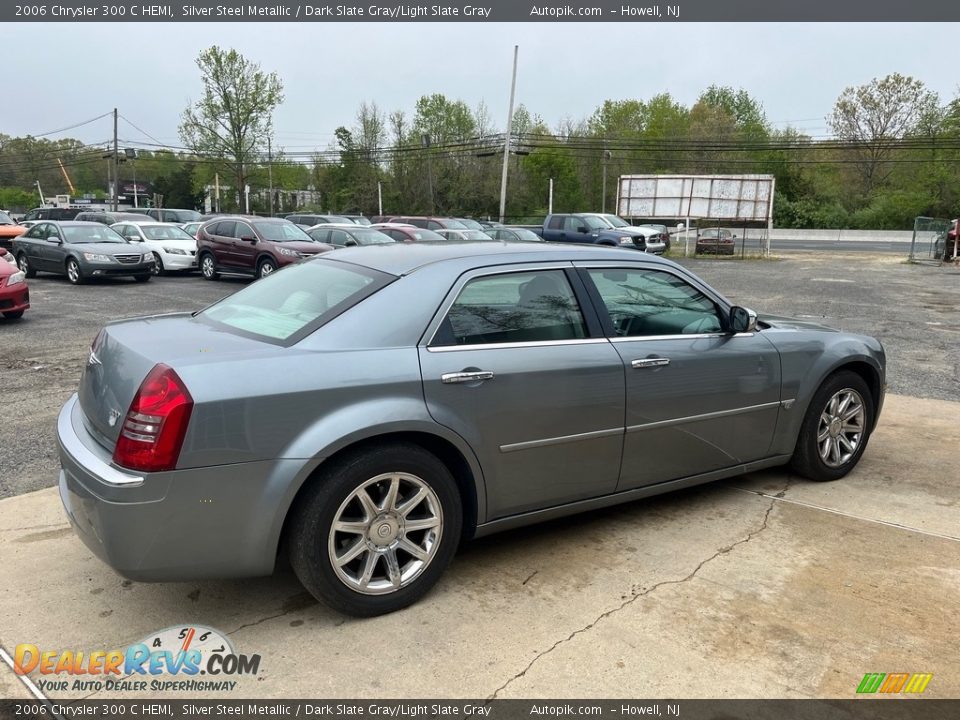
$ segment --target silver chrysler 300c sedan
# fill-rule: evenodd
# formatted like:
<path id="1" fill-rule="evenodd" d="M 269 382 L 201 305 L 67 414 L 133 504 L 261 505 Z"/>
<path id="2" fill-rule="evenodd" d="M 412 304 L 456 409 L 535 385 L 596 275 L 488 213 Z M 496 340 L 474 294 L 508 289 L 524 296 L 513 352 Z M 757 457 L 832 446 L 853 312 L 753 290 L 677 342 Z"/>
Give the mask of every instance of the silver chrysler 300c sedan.
<path id="1" fill-rule="evenodd" d="M 319 599 L 350 615 L 376 615 L 412 604 L 436 582 L 463 539 L 782 464 L 815 481 L 841 478 L 859 462 L 882 406 L 885 388 L 885 353 L 877 340 L 783 318 L 761 317 L 731 302 L 670 260 L 597 246 L 489 242 L 400 244 L 338 250 L 286 269 L 197 312 L 109 323 L 93 341 L 78 393 L 67 402 L 58 417 L 61 498 L 77 533 L 92 551 L 123 575 L 141 581 L 268 575 L 283 550 L 306 588 Z"/>

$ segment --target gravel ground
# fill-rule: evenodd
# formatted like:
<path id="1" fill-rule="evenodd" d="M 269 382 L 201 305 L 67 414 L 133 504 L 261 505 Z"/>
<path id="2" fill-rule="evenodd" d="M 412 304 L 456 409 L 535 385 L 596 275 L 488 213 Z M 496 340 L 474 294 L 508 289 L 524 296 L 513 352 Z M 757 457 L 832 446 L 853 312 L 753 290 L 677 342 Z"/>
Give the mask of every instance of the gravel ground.
<path id="1" fill-rule="evenodd" d="M 889 391 L 912 396 L 958 400 L 958 371 L 960 363 L 960 271 L 954 268 L 904 264 L 899 258 L 858 253 L 846 255 L 792 253 L 779 260 L 742 262 L 723 259 L 683 260 L 685 264 L 735 302 L 768 313 L 814 318 L 835 328 L 875 335 L 884 343 L 889 359 Z M 140 315 L 197 309 L 247 284 L 243 279 L 209 283 L 196 276 L 153 279 L 147 286 L 120 279 L 75 288 L 59 277 L 42 276 L 30 282 L 32 307 L 20 321 L 0 321 L 0 385 L 4 402 L 0 406 L 0 498 L 54 485 L 59 470 L 53 433 L 57 412 L 76 387 L 91 342 L 101 325 L 109 320 Z"/>

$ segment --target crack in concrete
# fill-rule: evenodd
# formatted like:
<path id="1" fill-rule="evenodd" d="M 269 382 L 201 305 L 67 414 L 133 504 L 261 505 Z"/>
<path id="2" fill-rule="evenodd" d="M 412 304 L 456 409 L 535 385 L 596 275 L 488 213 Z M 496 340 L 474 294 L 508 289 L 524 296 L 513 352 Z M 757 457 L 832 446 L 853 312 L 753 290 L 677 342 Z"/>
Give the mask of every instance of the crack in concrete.
<path id="1" fill-rule="evenodd" d="M 632 595 L 618 606 L 604 612 L 587 625 L 572 632 L 568 636 L 557 641 L 550 647 L 536 655 L 523 670 L 510 678 L 498 688 L 487 698 L 488 702 L 497 699 L 500 694 L 513 683 L 526 675 L 535 664 L 561 646 L 569 642 L 574 638 L 594 628 L 599 622 L 620 612 L 640 599 L 651 594 L 660 588 L 669 585 L 677 585 L 685 583 L 693 579 L 704 566 L 716 559 L 729 553 L 738 546 L 748 543 L 759 534 L 767 529 L 770 515 L 778 500 L 773 499 L 765 512 L 760 527 L 752 531 L 745 537 L 729 545 L 718 549 L 714 554 L 700 562 L 692 571 L 682 578 L 662 581 L 641 592 Z"/>
<path id="2" fill-rule="evenodd" d="M 268 616 L 249 623 L 243 624 L 233 630 L 223 633 L 228 636 L 232 636 L 247 628 L 255 626 L 271 620 L 279 618 L 303 610 L 303 608 L 294 608 L 272 615 Z"/>

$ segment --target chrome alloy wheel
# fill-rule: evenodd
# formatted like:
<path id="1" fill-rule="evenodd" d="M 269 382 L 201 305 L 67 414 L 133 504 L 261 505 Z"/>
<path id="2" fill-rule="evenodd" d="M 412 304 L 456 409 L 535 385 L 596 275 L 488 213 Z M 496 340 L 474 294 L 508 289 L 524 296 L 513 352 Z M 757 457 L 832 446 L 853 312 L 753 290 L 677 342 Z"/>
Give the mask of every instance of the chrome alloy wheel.
<path id="1" fill-rule="evenodd" d="M 864 436 L 865 413 L 864 400 L 857 391 L 847 388 L 839 391 L 830 398 L 820 416 L 817 434 L 817 441 L 820 458 L 828 466 L 834 468 L 842 466 L 850 460 L 858 449 Z"/>
<path id="2" fill-rule="evenodd" d="M 437 494 L 421 478 L 405 473 L 386 473 L 367 480 L 347 497 L 337 510 L 328 538 L 329 559 L 338 578 L 353 591 L 369 595 L 381 595 L 394 592 L 410 584 L 425 570 L 436 555 L 443 529 L 442 508 Z"/>

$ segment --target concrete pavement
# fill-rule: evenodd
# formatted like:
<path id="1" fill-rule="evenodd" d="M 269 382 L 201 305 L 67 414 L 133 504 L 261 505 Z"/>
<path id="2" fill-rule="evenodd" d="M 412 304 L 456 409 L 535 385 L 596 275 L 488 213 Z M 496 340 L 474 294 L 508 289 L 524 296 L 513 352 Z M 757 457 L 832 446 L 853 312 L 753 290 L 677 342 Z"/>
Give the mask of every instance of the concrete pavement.
<path id="1" fill-rule="evenodd" d="M 18 643 L 33 643 L 45 649 L 94 651 L 122 647 L 168 625 L 202 623 L 226 632 L 239 652 L 261 654 L 260 672 L 220 697 L 368 697 L 372 698 L 483 697 L 852 697 L 865 672 L 933 672 L 925 697 L 960 697 L 960 662 L 956 654 L 956 619 L 960 614 L 960 454 L 950 449 L 960 422 L 960 403 L 889 395 L 881 423 L 859 468 L 843 481 L 815 484 L 778 469 L 467 543 L 437 588 L 415 607 L 368 621 L 345 618 L 315 604 L 286 568 L 271 577 L 244 581 L 154 585 L 124 582 L 86 550 L 67 526 L 54 488 L 0 500 L 0 618 L 0 645 L 10 653 Z M 24 696 L 26 691 L 8 668 L 1 666 L 0 691 L 4 697 Z M 49 692 L 55 698 L 79 698 L 90 692 Z M 99 692 L 97 698 L 153 694 Z"/>

